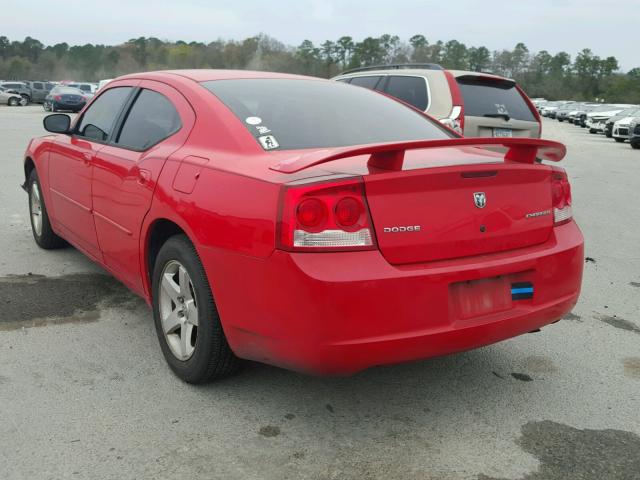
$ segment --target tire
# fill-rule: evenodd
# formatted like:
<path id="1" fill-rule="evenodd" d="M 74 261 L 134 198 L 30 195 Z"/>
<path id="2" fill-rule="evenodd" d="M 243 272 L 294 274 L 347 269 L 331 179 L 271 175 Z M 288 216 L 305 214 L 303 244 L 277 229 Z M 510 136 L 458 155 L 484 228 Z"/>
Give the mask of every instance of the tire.
<path id="1" fill-rule="evenodd" d="M 605 134 L 606 138 L 612 138 L 612 132 L 608 131 L 610 130 L 605 130 Z"/>
<path id="2" fill-rule="evenodd" d="M 25 94 L 21 94 L 22 99 L 19 103 L 23 106 L 27 106 L 30 102 L 31 100 L 29 96 Z"/>
<path id="3" fill-rule="evenodd" d="M 589 131 L 590 134 L 596 134 L 597 132 L 598 131 L 592 128 L 590 128 Z"/>
<path id="4" fill-rule="evenodd" d="M 558 121 L 562 123 L 564 120 L 562 119 L 558 119 Z"/>
<path id="5" fill-rule="evenodd" d="M 615 141 L 619 143 L 624 143 L 625 141 L 625 139 L 623 138 L 614 138 Z"/>
<path id="6" fill-rule="evenodd" d="M 52 111 L 51 110 L 51 106 L 45 101 L 43 104 L 43 109 L 48 112 Z"/>
<path id="7" fill-rule="evenodd" d="M 13 97 L 10 97 L 8 101 L 8 105 L 14 107 L 19 105 L 19 101 L 17 98 Z"/>
<path id="8" fill-rule="evenodd" d="M 65 246 L 67 243 L 52 230 L 40 184 L 36 170 L 32 169 L 28 181 L 29 209 L 31 226 L 34 239 L 36 243 L 39 247 L 47 250 L 60 248 Z"/>
<path id="9" fill-rule="evenodd" d="M 152 277 L 152 293 L 153 313 L 156 330 L 163 354 L 170 367 L 179 378 L 188 383 L 199 384 L 222 378 L 235 373 L 240 365 L 240 361 L 233 353 L 227 342 L 204 268 L 193 245 L 185 235 L 175 235 L 165 242 L 158 254 L 154 265 Z M 189 335 L 187 339 L 183 332 Z"/>
<path id="10" fill-rule="evenodd" d="M 631 141 L 630 144 L 633 149 L 640 149 L 640 142 Z"/>

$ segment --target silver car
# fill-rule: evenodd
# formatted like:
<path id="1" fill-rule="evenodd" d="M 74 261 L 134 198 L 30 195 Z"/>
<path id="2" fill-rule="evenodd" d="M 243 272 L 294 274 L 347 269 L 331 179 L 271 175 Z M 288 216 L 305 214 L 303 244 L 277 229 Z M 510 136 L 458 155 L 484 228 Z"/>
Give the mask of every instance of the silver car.
<path id="1" fill-rule="evenodd" d="M 16 106 L 21 105 L 23 106 L 27 104 L 27 101 L 20 95 L 14 92 L 4 89 L 0 88 L 0 104 L 12 106 Z"/>

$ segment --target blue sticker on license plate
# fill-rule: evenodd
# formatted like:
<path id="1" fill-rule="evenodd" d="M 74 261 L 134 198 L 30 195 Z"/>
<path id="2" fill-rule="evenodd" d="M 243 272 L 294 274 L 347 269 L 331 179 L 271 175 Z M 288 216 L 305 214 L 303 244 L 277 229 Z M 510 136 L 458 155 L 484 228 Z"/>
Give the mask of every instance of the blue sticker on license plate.
<path id="1" fill-rule="evenodd" d="M 532 282 L 519 282 L 511 284 L 511 292 L 512 300 L 533 299 L 534 288 Z"/>

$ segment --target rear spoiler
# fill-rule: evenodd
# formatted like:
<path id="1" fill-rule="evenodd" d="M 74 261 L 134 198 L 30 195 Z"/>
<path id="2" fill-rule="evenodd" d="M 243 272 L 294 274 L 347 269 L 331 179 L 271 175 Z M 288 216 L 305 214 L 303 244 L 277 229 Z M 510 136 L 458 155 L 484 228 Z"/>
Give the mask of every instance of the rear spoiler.
<path id="1" fill-rule="evenodd" d="M 398 170 L 402 168 L 405 152 L 409 150 L 432 148 L 449 148 L 472 147 L 487 149 L 504 146 L 507 150 L 504 156 L 505 162 L 513 162 L 533 164 L 537 159 L 558 162 L 562 160 L 566 154 L 566 148 L 563 144 L 553 141 L 528 138 L 490 138 L 454 138 L 375 144 L 366 146 L 346 147 L 318 150 L 300 154 L 290 159 L 271 166 L 269 169 L 283 173 L 291 174 L 314 166 L 349 157 L 364 155 L 369 155 L 368 166 L 388 170 Z"/>

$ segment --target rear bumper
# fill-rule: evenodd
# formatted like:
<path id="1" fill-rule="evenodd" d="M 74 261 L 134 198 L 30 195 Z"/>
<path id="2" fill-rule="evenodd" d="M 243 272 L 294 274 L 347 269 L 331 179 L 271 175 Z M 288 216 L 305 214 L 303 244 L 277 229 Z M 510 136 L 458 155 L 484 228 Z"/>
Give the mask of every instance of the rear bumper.
<path id="1" fill-rule="evenodd" d="M 65 110 L 78 111 L 82 109 L 85 105 L 85 103 L 68 103 L 64 102 L 54 101 L 53 104 L 54 107 L 59 110 Z"/>
<path id="2" fill-rule="evenodd" d="M 557 228 L 546 243 L 521 250 L 461 259 L 398 267 L 388 264 L 379 251 L 350 252 L 327 254 L 275 252 L 268 260 L 225 254 L 217 250 L 204 248 L 201 255 L 211 282 L 226 334 L 231 347 L 238 356 L 295 370 L 319 374 L 349 374 L 372 366 L 416 360 L 480 347 L 531 331 L 558 320 L 574 306 L 579 296 L 583 266 L 583 238 L 576 224 L 572 222 Z M 529 280 L 535 287 L 534 299 L 514 300 L 508 308 L 462 319 L 451 292 L 451 284 L 473 280 L 494 278 L 499 276 Z"/>

